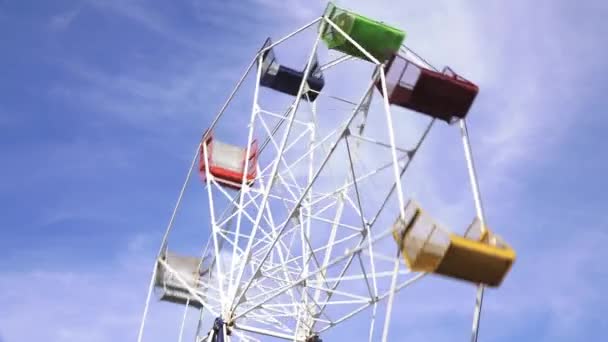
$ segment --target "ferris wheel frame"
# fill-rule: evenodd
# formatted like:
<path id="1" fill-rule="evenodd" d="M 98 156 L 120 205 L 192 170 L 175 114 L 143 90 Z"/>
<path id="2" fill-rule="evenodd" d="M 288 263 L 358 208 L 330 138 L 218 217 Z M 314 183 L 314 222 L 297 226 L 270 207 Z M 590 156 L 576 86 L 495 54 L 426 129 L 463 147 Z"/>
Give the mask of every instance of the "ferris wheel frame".
<path id="1" fill-rule="evenodd" d="M 213 281 L 218 282 L 214 287 L 210 282 L 194 287 L 166 262 L 162 257 L 186 188 L 191 178 L 200 151 L 209 155 L 205 145 L 201 142 L 198 146 L 162 240 L 161 247 L 155 261 L 137 341 L 143 341 L 144 328 L 157 273 L 161 267 L 174 275 L 177 280 L 202 307 L 214 317 L 222 317 L 225 326 L 218 332 L 211 331 L 207 338 L 220 334 L 229 341 L 228 328 L 243 341 L 258 340 L 241 334 L 246 333 L 269 336 L 285 340 L 307 342 L 311 337 L 321 334 L 372 306 L 375 313 L 379 301 L 386 300 L 387 306 L 382 333 L 382 342 L 388 340 L 393 302 L 396 293 L 425 276 L 422 272 L 402 283 L 397 281 L 402 261 L 398 253 L 392 257 L 394 267 L 392 272 L 363 274 L 370 291 L 370 298 L 354 298 L 351 303 L 361 303 L 360 307 L 314 331 L 315 319 L 311 317 L 297 317 L 298 326 L 289 333 L 239 323 L 239 319 L 261 308 L 266 303 L 306 282 L 313 291 L 313 298 L 318 298 L 321 291 L 330 293 L 326 302 L 314 304 L 326 307 L 333 293 L 338 293 L 337 285 L 331 289 L 314 287 L 314 281 L 320 282 L 320 276 L 329 268 L 343 261 L 349 266 L 362 252 L 374 254 L 372 247 L 375 242 L 370 231 L 378 214 L 369 222 L 361 215 L 361 230 L 365 232 L 356 247 L 350 249 L 342 256 L 332 259 L 328 252 L 318 268 L 286 283 L 280 289 L 264 291 L 259 300 L 243 310 L 236 311 L 244 302 L 245 295 L 254 284 L 256 278 L 243 279 L 249 265 L 251 274 L 259 274 L 283 234 L 290 228 L 287 220 L 273 228 L 273 236 L 265 243 L 255 239 L 267 212 L 267 204 L 272 195 L 271 190 L 275 182 L 281 182 L 278 162 L 271 164 L 267 184 L 259 184 L 258 188 L 249 186 L 244 176 L 240 185 L 241 190 L 233 197 L 214 178 L 207 165 L 205 172 L 205 180 L 212 230 L 208 246 L 217 259 L 221 254 L 219 237 L 222 232 L 221 226 L 230 223 L 236 218 L 234 237 L 238 240 L 242 220 L 247 219 L 253 220 L 251 234 L 245 249 L 240 252 L 241 262 L 232 257 L 229 270 L 223 270 L 222 262 L 214 262 L 216 273 Z M 241 78 L 211 123 L 209 130 L 213 130 L 250 72 L 256 67 L 256 82 L 248 132 L 246 155 L 249 155 L 254 133 L 254 122 L 259 116 L 268 115 L 280 120 L 277 128 L 266 127 L 269 139 L 261 145 L 260 151 L 270 144 L 277 149 L 277 155 L 281 156 L 290 147 L 288 139 L 294 125 L 307 123 L 298 122 L 295 116 L 307 90 L 306 82 L 323 30 L 320 29 L 309 56 L 297 96 L 288 111 L 283 115 L 262 109 L 258 104 L 263 52 L 279 45 L 299 33 L 317 24 L 330 26 L 357 48 L 374 64 L 376 72 L 364 94 L 356 104 L 355 108 L 333 136 L 338 137 L 330 146 L 320 165 L 315 170 L 311 162 L 308 172 L 308 182 L 291 201 L 292 207 L 286 216 L 290 218 L 299 215 L 306 201 L 312 201 L 312 187 L 339 143 L 347 137 L 387 147 L 390 151 L 392 161 L 387 167 L 392 169 L 394 183 L 380 207 L 381 212 L 390 197 L 395 193 L 399 204 L 400 216 L 404 216 L 405 199 L 402 187 L 402 177 L 431 129 L 435 120 L 431 120 L 414 149 L 407 149 L 397 146 L 390 102 L 383 96 L 383 109 L 387 126 L 388 142 L 377 141 L 351 131 L 351 125 L 358 116 L 367 116 L 375 82 L 380 81 L 383 93 L 387 93 L 386 75 L 383 64 L 362 47 L 330 19 L 323 15 L 257 52 Z M 484 225 L 484 213 L 465 120 L 461 119 L 459 124 L 477 215 Z M 215 215 L 213 188 L 231 202 L 229 207 L 234 209 L 230 216 Z M 484 287 L 478 287 L 473 323 L 472 341 L 477 341 Z M 369 278 L 375 281 L 379 276 L 390 277 L 390 289 L 382 294 L 370 286 Z M 328 70 L 352 58 L 344 55 L 320 67 L 322 71 Z M 351 181 L 347 180 L 342 188 L 352 187 L 357 191 L 357 183 L 361 177 L 355 176 L 351 161 Z M 243 208 L 254 203 L 259 209 L 256 216 L 248 218 Z M 213 304 L 204 292 L 212 290 L 218 292 L 220 305 Z M 255 248 L 267 243 L 261 255 L 256 255 L 257 267 L 250 263 Z M 189 304 L 187 302 L 178 340 L 182 340 L 186 315 Z M 274 140 L 274 134 L 286 123 L 281 140 Z M 379 241 L 390 235 L 390 230 L 375 237 Z M 322 148 L 320 143 L 310 149 L 310 154 Z M 237 255 L 238 243 L 232 245 L 233 256 Z M 369 340 L 373 338 L 374 323 L 372 319 Z M 336 245 L 331 240 L 326 247 L 329 251 Z M 284 263 L 283 271 L 286 275 L 290 272 Z M 357 199 L 352 202 L 361 202 L 361 197 L 357 192 Z M 404 153 L 408 158 L 399 157 L 399 153 Z M 329 223 L 337 226 L 341 223 L 334 221 Z M 314 137 L 314 127 L 309 133 Z M 309 227 L 312 215 L 308 215 Z M 223 218 L 223 222 L 218 222 L 217 218 Z M 246 158 L 245 169 L 249 166 Z M 342 271 L 340 277 L 346 277 Z"/>

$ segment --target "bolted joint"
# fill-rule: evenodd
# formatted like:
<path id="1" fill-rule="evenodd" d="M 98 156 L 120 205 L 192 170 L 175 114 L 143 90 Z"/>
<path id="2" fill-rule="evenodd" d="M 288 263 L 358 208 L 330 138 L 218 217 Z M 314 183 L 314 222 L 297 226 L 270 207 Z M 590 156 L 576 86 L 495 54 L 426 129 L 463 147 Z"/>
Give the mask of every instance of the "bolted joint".
<path id="1" fill-rule="evenodd" d="M 301 209 L 301 205 L 298 205 L 294 210 L 292 215 L 291 215 L 290 219 L 295 219 L 299 221 L 299 217 Z"/>
<path id="2" fill-rule="evenodd" d="M 366 238 L 368 235 L 370 228 L 370 224 L 367 222 L 365 222 L 364 227 L 361 231 L 361 234 L 363 238 Z"/>
<path id="3" fill-rule="evenodd" d="M 351 135 L 351 132 L 349 127 L 348 127 L 344 130 L 343 135 L 343 137 L 347 137 Z"/>

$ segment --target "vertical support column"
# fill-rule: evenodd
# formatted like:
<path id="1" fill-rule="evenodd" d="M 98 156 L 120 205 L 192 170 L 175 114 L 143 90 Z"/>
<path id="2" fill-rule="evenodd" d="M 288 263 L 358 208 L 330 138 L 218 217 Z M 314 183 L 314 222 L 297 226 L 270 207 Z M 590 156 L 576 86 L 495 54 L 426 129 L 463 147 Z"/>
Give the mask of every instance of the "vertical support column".
<path id="1" fill-rule="evenodd" d="M 306 199 L 300 211 L 300 215 L 301 232 L 304 236 L 302 239 L 303 254 L 302 255 L 303 268 L 302 275 L 308 276 L 309 270 L 309 264 L 313 258 L 313 252 L 308 242 L 311 241 L 312 210 L 313 192 L 311 187 L 307 194 Z M 297 324 L 294 336 L 294 341 L 301 335 L 306 335 L 310 334 L 310 330 L 314 324 L 313 313 L 311 309 L 309 289 L 303 287 L 302 292 L 302 300 L 303 304 L 300 308 L 301 312 L 298 312 Z M 316 102 L 309 103 L 311 112 L 310 135 L 308 146 L 309 152 L 307 183 L 311 183 L 314 179 L 315 146 L 317 125 L 316 122 Z M 301 211 L 306 210 L 306 215 Z"/>
<path id="2" fill-rule="evenodd" d="M 195 334 L 195 338 L 194 342 L 199 342 L 200 338 L 200 334 L 202 322 L 204 315 L 204 307 L 201 307 L 199 312 L 199 316 L 197 324 L 197 326 Z"/>
<path id="3" fill-rule="evenodd" d="M 464 150 L 467 163 L 467 167 L 473 194 L 474 198 L 477 215 L 481 225 L 481 232 L 483 235 L 486 231 L 484 211 L 482 205 L 478 182 L 468 135 L 468 131 L 465 120 L 461 119 L 459 122 Z M 476 300 L 472 328 L 471 342 L 477 342 L 479 329 L 484 292 L 484 285 L 479 284 L 476 295 Z"/>
<path id="4" fill-rule="evenodd" d="M 213 184 L 211 180 L 212 178 L 209 168 L 209 163 L 205 163 L 206 185 L 208 200 L 210 218 L 211 218 L 212 233 L 217 273 L 217 280 L 221 306 L 220 312 L 222 312 L 225 302 L 224 276 L 220 251 L 220 246 L 218 237 L 220 228 L 217 224 L 215 217 L 215 206 L 211 189 Z M 203 158 L 208 161 L 209 152 L 205 143 L 202 143 L 203 153 Z"/>
<path id="5" fill-rule="evenodd" d="M 390 109 L 390 104 L 387 96 L 383 96 L 390 143 L 393 163 L 393 169 L 395 180 L 395 185 L 398 197 L 400 212 L 400 216 L 403 220 L 405 217 L 405 205 L 401 179 L 396 149 L 396 143 L 392 119 L 392 115 Z M 383 342 L 388 341 L 388 334 L 395 292 L 396 290 L 397 277 L 400 261 L 398 249 L 395 258 L 394 266 L 386 313 L 382 338 Z M 386 80 L 384 65 L 381 65 L 378 71 L 380 74 L 381 85 L 383 94 L 388 94 Z"/>
<path id="6" fill-rule="evenodd" d="M 178 340 L 178 342 L 182 342 L 183 340 L 183 334 L 187 317 L 188 308 L 189 308 L 190 299 L 188 298 L 185 305 L 184 312 L 181 324 L 180 329 Z"/>
<path id="7" fill-rule="evenodd" d="M 146 319 L 147 319 L 147 314 L 149 310 L 149 305 L 154 286 L 156 275 L 158 265 L 158 261 L 156 260 L 154 264 L 154 267 L 150 281 L 148 290 L 145 303 L 144 310 L 142 315 L 142 319 L 140 325 L 137 342 L 142 342 Z"/>

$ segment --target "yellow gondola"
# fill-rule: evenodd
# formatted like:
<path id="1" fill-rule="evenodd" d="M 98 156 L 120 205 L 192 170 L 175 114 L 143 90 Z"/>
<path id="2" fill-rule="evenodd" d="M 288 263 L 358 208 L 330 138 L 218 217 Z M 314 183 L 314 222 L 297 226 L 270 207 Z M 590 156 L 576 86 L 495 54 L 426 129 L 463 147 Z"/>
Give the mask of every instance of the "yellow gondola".
<path id="1" fill-rule="evenodd" d="M 498 236 L 494 234 L 488 229 L 484 230 L 479 220 L 476 218 L 467 230 L 464 237 L 456 235 L 447 231 L 442 228 L 411 199 L 405 207 L 405 217 L 399 216 L 393 226 L 393 236 L 408 266 L 412 271 L 432 273 L 488 286 L 495 287 L 500 285 L 511 267 L 515 259 L 515 251 Z"/>

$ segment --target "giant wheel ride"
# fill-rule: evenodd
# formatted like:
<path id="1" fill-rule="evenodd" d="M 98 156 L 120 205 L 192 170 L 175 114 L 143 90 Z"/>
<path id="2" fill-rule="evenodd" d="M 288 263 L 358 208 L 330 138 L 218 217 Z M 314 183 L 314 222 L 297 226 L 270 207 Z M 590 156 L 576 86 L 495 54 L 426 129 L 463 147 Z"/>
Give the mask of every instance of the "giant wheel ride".
<path id="1" fill-rule="evenodd" d="M 144 335 L 150 302 L 156 297 L 164 305 L 184 308 L 177 341 L 192 340 L 183 330 L 194 315 L 196 341 L 319 341 L 330 331 L 339 330 L 342 323 L 366 314 L 370 334 L 360 340 L 387 340 L 395 294 L 430 274 L 467 282 L 478 287 L 472 341 L 476 340 L 484 287 L 498 287 L 514 262 L 515 252 L 486 226 L 465 121 L 479 88 L 447 67 L 440 72 L 403 45 L 404 31 L 330 4 L 322 16 L 278 41 L 266 40 L 210 126 L 203 133 L 154 264 L 154 269 L 139 333 L 138 341 L 154 338 Z M 406 172 L 436 120 L 440 124 L 459 124 L 476 212 L 463 237 L 446 230 L 412 198 L 405 198 Z M 170 244 L 175 219 L 187 186 L 203 192 L 209 238 L 200 244 L 200 254 L 187 255 L 179 252 L 179 245 Z M 279 63 L 282 45 L 308 29 L 316 36 L 303 69 L 295 69 Z M 354 59 L 367 65 L 368 73 L 358 72 L 367 85 L 357 92 L 330 84 L 331 73 Z M 398 106 L 428 119 L 426 126 L 406 145 L 394 130 L 399 117 L 390 111 Z M 246 92 L 247 79 L 252 80 L 250 110 L 227 114 L 236 94 Z M 317 56 L 322 44 L 337 57 L 322 63 Z M 238 122 L 239 130 L 220 130 L 222 125 L 234 128 Z"/>

